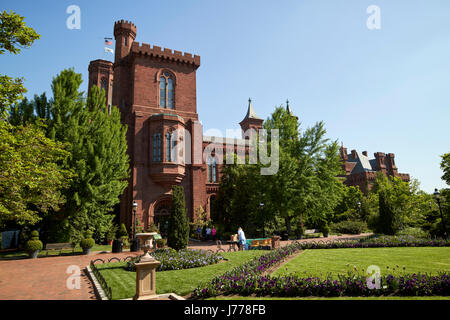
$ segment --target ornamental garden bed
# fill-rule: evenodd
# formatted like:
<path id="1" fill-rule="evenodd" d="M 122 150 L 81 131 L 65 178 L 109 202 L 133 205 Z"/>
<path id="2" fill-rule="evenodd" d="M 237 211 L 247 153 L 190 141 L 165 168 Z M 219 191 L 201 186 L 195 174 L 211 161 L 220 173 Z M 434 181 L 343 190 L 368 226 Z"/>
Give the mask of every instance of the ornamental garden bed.
<path id="1" fill-rule="evenodd" d="M 270 254 L 255 259 L 246 264 L 217 277 L 208 283 L 198 287 L 194 290 L 193 297 L 199 299 L 226 295 L 295 297 L 302 296 L 322 296 L 326 297 L 341 296 L 377 296 L 384 295 L 411 296 L 425 296 L 429 295 L 446 296 L 450 295 L 450 247 L 431 248 L 385 248 L 336 250 L 342 255 L 350 255 L 350 261 L 354 261 L 350 253 L 358 250 L 365 268 L 376 263 L 383 265 L 390 262 L 397 267 L 396 271 L 393 267 L 382 270 L 379 289 L 370 289 L 366 282 L 367 276 L 364 272 L 360 273 L 362 269 L 355 268 L 347 272 L 340 270 L 334 275 L 330 271 L 333 263 L 339 263 L 338 258 L 332 256 L 333 250 L 309 250 L 288 262 L 271 275 L 265 276 L 266 265 L 267 259 L 271 260 Z M 299 275 L 297 271 L 304 270 L 305 265 L 313 270 L 323 265 L 322 271 L 328 275 L 324 276 Z M 278 257 L 281 262 L 283 254 L 291 255 L 304 247 L 299 243 L 292 243 L 288 251 L 281 252 Z M 308 259 L 308 252 L 323 253 L 318 259 Z M 414 267 L 424 269 L 426 273 L 414 273 Z M 304 266 L 294 269 L 299 260 L 304 262 Z M 385 251 L 376 260 L 376 255 L 378 251 Z M 434 262 L 434 268 L 429 264 Z"/>
<path id="2" fill-rule="evenodd" d="M 181 296 L 187 296 L 197 287 L 202 283 L 207 282 L 214 278 L 217 274 L 221 274 L 247 262 L 268 252 L 263 250 L 248 250 L 250 251 L 229 252 L 221 253 L 221 256 L 225 259 L 222 263 L 218 263 L 206 266 L 186 269 L 156 272 L 156 294 L 162 294 L 172 292 Z M 136 272 L 125 270 L 126 262 L 119 262 L 117 263 L 108 263 L 96 265 L 100 273 L 111 288 L 113 300 L 132 298 L 136 290 Z"/>
<path id="3" fill-rule="evenodd" d="M 224 260 L 224 258 L 221 254 L 213 253 L 208 251 L 188 249 L 176 251 L 176 250 L 169 248 L 157 249 L 150 254 L 160 263 L 156 271 L 179 270 L 200 267 L 202 267 L 220 262 Z M 127 262 L 125 268 L 129 271 L 136 271 L 135 264 L 139 262 L 142 257 L 138 256 Z"/>

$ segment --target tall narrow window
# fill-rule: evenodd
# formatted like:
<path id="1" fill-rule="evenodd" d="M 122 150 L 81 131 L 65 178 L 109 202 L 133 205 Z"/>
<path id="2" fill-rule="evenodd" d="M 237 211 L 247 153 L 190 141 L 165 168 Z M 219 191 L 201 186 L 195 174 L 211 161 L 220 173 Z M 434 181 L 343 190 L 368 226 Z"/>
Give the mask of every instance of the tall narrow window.
<path id="1" fill-rule="evenodd" d="M 154 133 L 153 136 L 153 161 L 156 162 L 160 162 L 161 160 L 161 134 L 159 133 Z"/>
<path id="2" fill-rule="evenodd" d="M 160 78 L 160 106 L 161 108 L 165 108 L 166 106 L 166 78 L 162 76 Z"/>
<path id="3" fill-rule="evenodd" d="M 212 160 L 210 156 L 208 159 L 208 182 L 210 182 L 211 184 L 212 180 Z"/>
<path id="4" fill-rule="evenodd" d="M 216 169 L 216 161 L 215 157 L 213 158 L 209 157 L 208 160 L 208 180 L 210 183 L 214 183 L 217 182 Z"/>
<path id="5" fill-rule="evenodd" d="M 174 109 L 174 96 L 173 80 L 172 78 L 168 78 L 168 85 L 167 96 L 168 108 L 170 109 Z"/>
<path id="6" fill-rule="evenodd" d="M 174 136 L 172 133 L 171 138 L 171 144 L 172 142 L 171 148 L 171 152 L 170 156 L 171 162 L 176 162 L 175 155 L 176 157 L 176 147 L 175 149 L 176 145 L 176 142 L 174 138 Z"/>
<path id="7" fill-rule="evenodd" d="M 213 183 L 217 182 L 216 175 L 216 160 L 217 159 L 213 158 L 212 169 L 212 181 Z"/>
<path id="8" fill-rule="evenodd" d="M 169 162 L 171 161 L 171 143 L 172 137 L 171 133 L 168 132 L 166 135 L 166 161 Z"/>
<path id="9" fill-rule="evenodd" d="M 107 78 L 102 78 L 102 80 L 100 82 L 100 89 L 106 90 L 105 91 L 105 95 L 108 88 L 108 80 L 105 79 Z"/>
<path id="10" fill-rule="evenodd" d="M 174 109 L 175 107 L 175 88 L 173 76 L 169 73 L 165 72 L 160 76 L 159 81 L 160 81 L 159 104 L 161 108 L 165 108 Z"/>

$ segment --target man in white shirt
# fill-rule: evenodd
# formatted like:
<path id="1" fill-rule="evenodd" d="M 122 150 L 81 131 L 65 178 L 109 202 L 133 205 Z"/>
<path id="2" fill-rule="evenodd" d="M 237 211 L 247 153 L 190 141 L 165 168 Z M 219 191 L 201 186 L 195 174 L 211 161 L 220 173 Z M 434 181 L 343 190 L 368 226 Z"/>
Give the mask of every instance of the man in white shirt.
<path id="1" fill-rule="evenodd" d="M 248 250 L 248 246 L 246 242 L 246 239 L 245 234 L 241 227 L 239 227 L 238 230 L 238 237 L 239 247 L 243 246 L 245 250 Z"/>

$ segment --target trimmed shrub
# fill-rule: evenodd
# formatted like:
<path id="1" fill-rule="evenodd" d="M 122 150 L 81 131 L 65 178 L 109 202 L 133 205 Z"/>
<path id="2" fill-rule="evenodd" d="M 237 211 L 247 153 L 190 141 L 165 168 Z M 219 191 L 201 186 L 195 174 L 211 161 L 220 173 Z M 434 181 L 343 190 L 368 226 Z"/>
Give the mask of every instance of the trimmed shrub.
<path id="1" fill-rule="evenodd" d="M 80 245 L 83 249 L 87 249 L 92 248 L 95 244 L 95 243 L 94 239 L 90 238 L 86 238 L 82 240 L 81 239 Z"/>
<path id="2" fill-rule="evenodd" d="M 331 230 L 336 233 L 349 234 L 358 234 L 362 233 L 367 229 L 367 225 L 366 223 L 362 221 L 352 220 L 345 220 L 347 221 L 342 221 L 331 225 Z"/>
<path id="3" fill-rule="evenodd" d="M 181 186 L 173 186 L 172 191 L 172 205 L 168 222 L 168 231 L 167 240 L 168 246 L 176 250 L 186 249 L 189 238 L 189 224 L 188 219 L 186 213 L 185 201 L 184 188 Z"/>
<path id="4" fill-rule="evenodd" d="M 425 231 L 420 228 L 409 227 L 399 231 L 397 234 L 399 236 L 411 236 L 415 238 L 424 239 L 428 238 L 430 237 L 429 233 Z"/>
<path id="5" fill-rule="evenodd" d="M 89 230 L 87 231 L 86 232 L 86 238 L 81 240 L 80 245 L 83 249 L 88 249 L 92 248 L 95 244 L 95 240 L 92 238 L 93 232 Z"/>
<path id="6" fill-rule="evenodd" d="M 26 243 L 26 250 L 30 253 L 38 250 L 42 250 L 43 249 L 43 245 L 41 241 L 39 239 L 39 232 L 35 230 L 36 231 L 32 231 L 31 236 L 31 240 L 28 240 Z"/>

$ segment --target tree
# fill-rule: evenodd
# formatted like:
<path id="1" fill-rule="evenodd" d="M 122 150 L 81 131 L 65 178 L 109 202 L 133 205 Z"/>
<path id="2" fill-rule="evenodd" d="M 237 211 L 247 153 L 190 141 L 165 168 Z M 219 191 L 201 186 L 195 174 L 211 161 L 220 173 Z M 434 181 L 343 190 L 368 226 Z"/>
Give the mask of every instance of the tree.
<path id="1" fill-rule="evenodd" d="M 338 222 L 346 220 L 358 220 L 356 219 L 365 220 L 367 218 L 365 209 L 363 211 L 363 194 L 359 188 L 360 187 L 342 185 L 342 197 L 339 203 L 335 208 L 334 213 L 333 222 Z M 360 203 L 362 207 L 358 208 L 358 203 Z"/>
<path id="2" fill-rule="evenodd" d="M 39 96 L 35 94 L 33 100 L 29 101 L 26 97 L 19 103 L 11 106 L 9 113 L 9 122 L 13 125 L 25 125 L 29 123 L 36 123 L 36 121 L 45 121 L 50 118 L 50 104 L 47 98 L 45 92 Z"/>
<path id="3" fill-rule="evenodd" d="M 377 226 L 377 232 L 388 235 L 394 235 L 399 229 L 397 223 L 396 225 L 396 220 L 395 213 L 390 202 L 385 190 L 381 190 L 378 194 L 379 198 L 379 216 Z"/>
<path id="4" fill-rule="evenodd" d="M 70 154 L 62 148 L 64 144 L 47 139 L 39 126 L 35 125 L 19 126 L 15 127 L 0 119 L 0 226 L 3 227 L 7 224 L 15 224 L 20 226 L 33 225 L 41 221 L 46 214 L 57 211 L 65 202 L 65 198 L 62 192 L 69 184 L 73 175 L 70 169 L 62 169 L 58 166 L 58 162 L 64 161 Z"/>
<path id="5" fill-rule="evenodd" d="M 441 156 L 442 158 L 442 160 L 440 166 L 444 173 L 442 177 L 441 178 L 448 184 L 446 185 L 450 185 L 450 152 Z"/>
<path id="6" fill-rule="evenodd" d="M 102 241 L 113 226 L 114 215 L 112 212 L 115 205 L 119 203 L 119 197 L 127 185 L 127 179 L 129 175 L 129 167 L 126 137 L 126 127 L 121 124 L 119 111 L 114 105 L 108 113 L 106 106 L 105 92 L 96 86 L 92 87 L 87 99 L 79 89 L 82 82 L 81 74 L 77 74 L 73 69 L 65 69 L 52 80 L 53 97 L 49 102 L 45 95 L 35 96 L 33 102 L 24 102 L 13 108 L 10 113 L 10 121 L 21 123 L 30 123 L 41 120 L 47 122 L 47 136 L 52 139 L 64 143 L 71 155 L 59 164 L 66 170 L 72 170 L 78 174 L 71 182 L 65 194 L 67 201 L 62 212 L 63 216 L 55 220 L 45 220 L 44 234 L 49 234 L 49 230 L 63 230 L 62 234 L 68 234 L 71 240 L 77 242 L 83 238 L 84 231 L 88 229 L 94 230 L 94 237 L 98 243 Z"/>
<path id="7" fill-rule="evenodd" d="M 11 11 L 9 12 L 3 11 L 0 15 L 0 54 L 3 54 L 7 51 L 13 54 L 19 54 L 21 50 L 20 47 L 30 47 L 35 40 L 40 38 L 40 35 L 36 33 L 34 29 L 27 27 L 22 16 Z M 16 78 L 14 79 L 5 75 L 0 75 L 0 116 L 4 117 L 10 106 L 22 99 L 26 89 L 23 85 L 24 79 L 22 78 Z"/>
<path id="8" fill-rule="evenodd" d="M 186 249 L 189 239 L 189 224 L 186 212 L 184 190 L 183 186 L 173 186 L 172 191 L 172 205 L 170 210 L 170 214 L 168 222 L 168 233 L 167 242 L 168 246 L 176 250 Z"/>
<path id="9" fill-rule="evenodd" d="M 331 219 L 333 212 L 341 197 L 342 183 L 335 177 L 342 172 L 337 142 L 330 142 L 325 137 L 326 131 L 322 122 L 318 122 L 311 128 L 301 131 L 299 121 L 282 107 L 278 107 L 264 123 L 263 127 L 267 130 L 268 151 L 272 149 L 272 133 L 274 129 L 279 130 L 279 167 L 277 173 L 272 175 L 260 175 L 261 162 L 256 164 L 226 164 L 222 170 L 222 177 L 214 206 L 214 221 L 225 225 L 228 231 L 236 230 L 239 226 L 246 228 L 246 233 L 258 235 L 267 226 L 271 228 L 278 228 L 278 221 L 282 221 L 288 233 L 292 232 L 292 224 L 298 225 L 301 221 L 311 225 L 321 226 Z M 264 203 L 264 210 L 260 208 L 260 202 Z"/>

